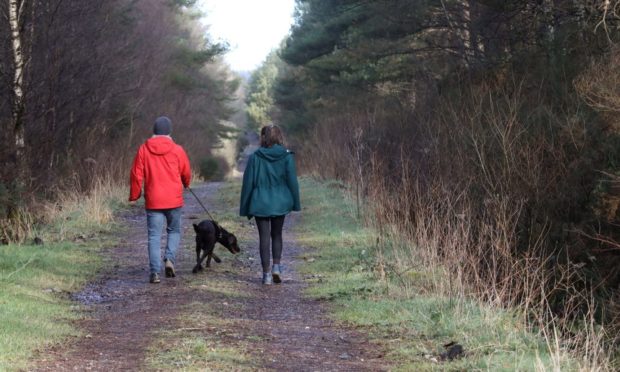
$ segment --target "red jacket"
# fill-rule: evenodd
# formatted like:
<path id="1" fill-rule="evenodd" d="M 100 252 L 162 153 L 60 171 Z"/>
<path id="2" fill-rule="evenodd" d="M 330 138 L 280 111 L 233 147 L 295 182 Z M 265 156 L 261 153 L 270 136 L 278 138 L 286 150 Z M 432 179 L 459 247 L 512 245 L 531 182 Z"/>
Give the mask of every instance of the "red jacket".
<path id="1" fill-rule="evenodd" d="M 169 209 L 183 206 L 183 187 L 189 187 L 191 176 L 191 172 L 189 160 L 183 148 L 173 142 L 169 136 L 155 136 L 141 145 L 134 160 L 130 176 L 130 192 L 129 201 L 134 201 L 140 198 L 144 181 L 145 209 Z"/>

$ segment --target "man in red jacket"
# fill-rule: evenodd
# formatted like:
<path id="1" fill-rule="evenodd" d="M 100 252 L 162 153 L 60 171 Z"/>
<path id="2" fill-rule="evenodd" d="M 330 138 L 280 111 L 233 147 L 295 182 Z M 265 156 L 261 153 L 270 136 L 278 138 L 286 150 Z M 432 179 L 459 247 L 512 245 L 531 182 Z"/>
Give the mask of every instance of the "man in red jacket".
<path id="1" fill-rule="evenodd" d="M 153 131 L 154 135 L 141 145 L 134 160 L 130 176 L 130 192 L 129 201 L 134 202 L 140 198 L 144 182 L 144 193 L 147 218 L 149 263 L 150 269 L 150 283 L 160 283 L 159 274 L 161 270 L 161 236 L 165 219 L 167 227 L 167 242 L 164 257 L 166 277 L 175 277 L 174 265 L 176 253 L 181 239 L 181 211 L 183 204 L 183 188 L 189 187 L 191 178 L 191 172 L 189 160 L 183 148 L 174 143 L 170 135 L 172 131 L 172 124 L 170 119 L 166 117 L 158 117 L 155 122 Z"/>

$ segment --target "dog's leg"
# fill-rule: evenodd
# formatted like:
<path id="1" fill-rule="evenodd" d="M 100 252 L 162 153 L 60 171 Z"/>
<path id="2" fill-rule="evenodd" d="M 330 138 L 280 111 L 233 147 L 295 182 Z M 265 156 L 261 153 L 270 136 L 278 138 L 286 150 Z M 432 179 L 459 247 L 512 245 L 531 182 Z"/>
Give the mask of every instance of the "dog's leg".
<path id="1" fill-rule="evenodd" d="M 214 253 L 211 254 L 213 255 L 211 255 L 213 259 L 216 263 L 221 263 L 221 259 Z"/>
<path id="2" fill-rule="evenodd" d="M 201 257 L 200 253 L 200 249 L 199 251 L 197 247 L 197 263 L 193 270 L 192 269 L 193 273 L 197 273 L 197 272 L 202 270 L 203 268 L 201 264 L 207 255 L 207 252 L 204 250 L 202 250 L 203 253 Z"/>
<path id="3" fill-rule="evenodd" d="M 196 259 L 197 265 L 200 265 L 200 253 L 202 249 L 200 244 L 197 244 L 196 249 Z"/>

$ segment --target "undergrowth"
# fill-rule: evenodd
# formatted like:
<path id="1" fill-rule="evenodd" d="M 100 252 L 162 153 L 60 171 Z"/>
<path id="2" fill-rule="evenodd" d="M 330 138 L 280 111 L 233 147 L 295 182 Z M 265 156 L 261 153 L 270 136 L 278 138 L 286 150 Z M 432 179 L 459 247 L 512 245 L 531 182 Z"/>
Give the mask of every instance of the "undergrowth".
<path id="1" fill-rule="evenodd" d="M 473 300 L 455 293 L 433 291 L 433 284 L 443 272 L 436 267 L 419 266 L 405 272 L 395 272 L 395 266 L 390 264 L 398 245 L 386 245 L 374 230 L 365 227 L 356 219 L 355 203 L 347 198 L 342 184 L 335 182 L 319 182 L 307 178 L 302 180 L 303 223 L 298 227 L 299 243 L 315 248 L 305 257 L 304 274 L 312 278 L 313 285 L 308 289 L 308 295 L 333 302 L 334 318 L 343 323 L 362 327 L 368 331 L 372 340 L 382 346 L 388 360 L 394 364 L 396 370 L 572 370 L 581 368 L 560 345 L 556 347 L 554 337 L 545 338 L 544 333 L 528 328 L 519 309 L 509 309 Z M 442 361 L 442 353 L 446 352 L 444 345 L 454 342 L 462 345 L 465 352 L 453 361 Z"/>

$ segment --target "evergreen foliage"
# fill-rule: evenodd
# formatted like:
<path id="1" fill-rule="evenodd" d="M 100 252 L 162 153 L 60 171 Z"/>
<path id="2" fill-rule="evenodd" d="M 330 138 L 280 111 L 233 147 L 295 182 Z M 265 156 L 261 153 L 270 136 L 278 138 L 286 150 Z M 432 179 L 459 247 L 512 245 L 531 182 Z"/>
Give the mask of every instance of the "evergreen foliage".
<path id="1" fill-rule="evenodd" d="M 282 63 L 275 52 L 271 52 L 261 66 L 253 72 L 250 78 L 246 100 L 247 106 L 246 110 L 247 114 L 247 123 L 250 128 L 254 129 L 258 129 L 272 121 L 274 105 L 273 94 L 273 86 L 278 75 L 278 71 L 279 67 Z"/>
<path id="2" fill-rule="evenodd" d="M 279 67 L 277 81 L 272 90 L 281 121 L 291 131 L 302 134 L 306 144 L 300 156 L 307 168 L 324 176 L 342 178 L 356 186 L 358 192 L 371 199 L 377 198 L 403 222 L 402 230 L 410 231 L 422 217 L 418 208 L 426 202 L 436 205 L 435 216 L 446 216 L 446 227 L 457 215 L 471 218 L 467 245 L 459 248 L 477 264 L 460 272 L 482 282 L 510 282 L 511 268 L 527 256 L 558 264 L 548 269 L 549 282 L 540 283 L 550 295 L 547 299 L 556 313 L 571 307 L 571 316 L 579 317 L 585 310 L 585 301 L 569 305 L 570 291 L 595 290 L 600 322 L 618 322 L 617 290 L 620 280 L 618 253 L 620 246 L 619 128 L 616 84 L 620 79 L 616 66 L 619 17 L 609 11 L 609 4 L 587 2 L 452 0 L 405 1 L 401 0 L 351 1 L 297 0 L 297 20 L 279 55 L 287 65 Z M 506 269 L 486 260 L 500 250 L 485 233 L 504 231 L 507 240 Z M 563 269 L 576 265 L 583 268 L 575 282 L 561 284 Z M 505 301 L 521 301 L 527 294 L 515 290 Z M 440 237 L 453 232 L 441 230 L 432 232 Z M 453 203 L 441 204 L 443 198 L 455 198 Z M 509 210 L 514 221 L 506 225 Z M 407 202 L 395 202 L 407 194 Z M 484 287 L 473 289 L 486 294 Z"/>

